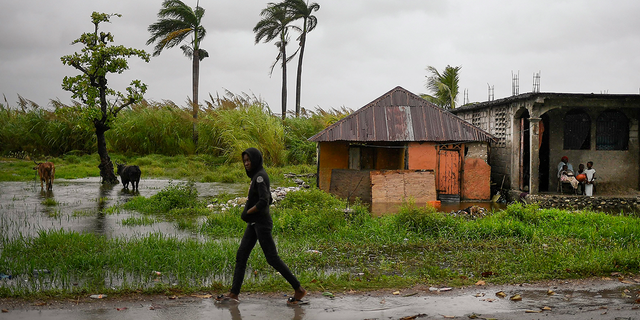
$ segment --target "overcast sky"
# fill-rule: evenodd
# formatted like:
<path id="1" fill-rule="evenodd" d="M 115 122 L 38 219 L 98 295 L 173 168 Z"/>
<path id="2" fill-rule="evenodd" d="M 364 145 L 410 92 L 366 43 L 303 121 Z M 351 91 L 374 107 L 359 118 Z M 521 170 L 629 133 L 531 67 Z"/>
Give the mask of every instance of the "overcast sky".
<path id="1" fill-rule="evenodd" d="M 529 1 L 505 0 L 316 0 L 321 9 L 315 13 L 318 20 L 317 28 L 309 34 L 304 60 L 302 106 L 311 109 L 347 108 L 358 109 L 396 86 L 401 86 L 416 94 L 425 93 L 426 66 L 433 66 L 442 71 L 447 65 L 461 66 L 458 105 L 462 105 L 465 88 L 471 102 L 487 101 L 489 85 L 493 86 L 495 100 L 512 94 L 512 73 L 519 74 L 519 93 L 532 92 L 534 73 L 541 72 L 540 86 L 542 92 L 640 94 L 640 0 L 543 0 Z M 123 14 L 101 27 L 115 36 L 115 44 L 153 51 L 153 47 L 144 45 L 149 37 L 147 27 L 156 21 L 162 0 L 2 0 L 0 5 L 0 93 L 5 95 L 10 105 L 16 105 L 18 94 L 43 106 L 56 97 L 67 104 L 71 95 L 60 87 L 63 77 L 78 74 L 72 67 L 62 65 L 59 57 L 81 50 L 81 45 L 70 45 L 81 33 L 92 31 L 90 16 L 93 11 Z M 278 53 L 274 43 L 254 43 L 253 29 L 268 1 L 250 0 L 199 0 L 206 12 L 202 22 L 208 33 L 201 46 L 211 55 L 200 64 L 200 100 L 209 100 L 209 94 L 230 92 L 254 94 L 266 100 L 273 111 L 280 113 L 281 71 L 278 66 L 269 78 L 269 68 Z M 110 78 L 110 84 L 120 91 L 133 79 L 139 79 L 149 86 L 145 99 L 157 101 L 170 100 L 184 107 L 191 92 L 191 63 L 178 47 L 167 50 L 147 63 L 134 59 L 130 61 L 130 70 Z M 295 109 L 296 58 L 288 66 L 288 110 Z M 197 0 L 184 0 L 194 7 Z M 293 53 L 296 41 L 287 50 Z"/>

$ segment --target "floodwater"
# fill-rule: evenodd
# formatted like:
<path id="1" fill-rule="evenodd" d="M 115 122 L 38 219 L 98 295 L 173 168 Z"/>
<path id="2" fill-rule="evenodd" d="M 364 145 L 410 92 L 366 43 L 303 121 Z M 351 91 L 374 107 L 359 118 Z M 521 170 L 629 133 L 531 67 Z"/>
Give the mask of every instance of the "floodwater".
<path id="1" fill-rule="evenodd" d="M 144 179 L 140 181 L 138 193 L 122 188 L 122 185 L 101 185 L 99 178 L 86 178 L 69 180 L 59 179 L 55 181 L 52 191 L 42 191 L 38 182 L 0 182 L 0 234 L 9 238 L 20 236 L 36 236 L 40 230 L 61 229 L 98 234 L 110 238 L 139 236 L 159 232 L 169 236 L 181 238 L 194 236 L 187 232 L 176 228 L 175 223 L 165 222 L 157 222 L 150 226 L 122 226 L 122 220 L 129 218 L 142 216 L 138 213 L 125 211 L 115 214 L 106 214 L 105 209 L 116 204 L 124 203 L 136 195 L 149 197 L 171 184 L 176 185 L 182 181 L 155 179 Z M 209 183 L 195 183 L 200 196 L 214 196 L 221 193 L 236 194 L 240 195 L 246 192 L 247 184 Z"/>
<path id="2" fill-rule="evenodd" d="M 122 220 L 142 216 L 135 212 L 125 211 L 115 214 L 104 213 L 106 208 L 125 202 L 137 195 L 149 197 L 171 184 L 185 183 L 184 182 L 162 179 L 141 179 L 138 194 L 124 188 L 120 185 L 102 185 L 98 177 L 90 178 L 66 180 L 61 178 L 55 181 L 52 191 L 42 191 L 39 184 L 33 181 L 27 182 L 0 182 L 0 234 L 8 238 L 14 238 L 18 236 L 36 236 L 40 230 L 57 230 L 61 229 L 103 235 L 109 238 L 141 236 L 159 232 L 165 235 L 179 238 L 198 237 L 185 231 L 177 229 L 175 223 L 158 221 L 149 226 L 140 225 L 132 226 L 122 226 Z M 195 183 L 201 197 L 213 196 L 223 193 L 245 197 L 248 185 L 244 183 L 217 183 Z M 504 209 L 506 205 L 487 202 L 470 202 L 450 203 L 442 202 L 438 211 L 447 212 L 456 211 L 474 205 L 492 211 Z M 392 213 L 396 212 L 401 203 L 390 203 L 386 204 L 377 204 L 373 211 Z"/>

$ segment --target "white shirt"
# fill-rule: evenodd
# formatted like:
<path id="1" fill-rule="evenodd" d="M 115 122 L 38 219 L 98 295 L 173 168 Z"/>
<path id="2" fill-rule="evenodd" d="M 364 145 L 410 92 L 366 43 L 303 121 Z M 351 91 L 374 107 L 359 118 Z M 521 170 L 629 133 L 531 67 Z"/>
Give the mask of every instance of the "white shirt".
<path id="1" fill-rule="evenodd" d="M 592 168 L 590 169 L 585 169 L 584 173 L 585 173 L 587 177 L 587 181 L 591 181 L 594 180 L 595 176 L 595 174 L 596 170 Z"/>

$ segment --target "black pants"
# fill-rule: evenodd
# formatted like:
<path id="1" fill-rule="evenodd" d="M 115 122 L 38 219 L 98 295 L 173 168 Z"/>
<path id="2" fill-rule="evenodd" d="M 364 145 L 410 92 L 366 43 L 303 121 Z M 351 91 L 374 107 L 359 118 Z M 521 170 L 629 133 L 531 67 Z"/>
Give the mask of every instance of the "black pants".
<path id="1" fill-rule="evenodd" d="M 297 279 L 291 272 L 285 263 L 279 257 L 275 243 L 272 236 L 272 221 L 267 222 L 259 222 L 247 224 L 247 226 L 236 255 L 236 260 L 232 287 L 230 293 L 239 294 L 244 278 L 247 262 L 251 252 L 258 240 L 266 258 L 267 262 L 287 280 L 294 290 L 300 287 L 300 283 Z"/>

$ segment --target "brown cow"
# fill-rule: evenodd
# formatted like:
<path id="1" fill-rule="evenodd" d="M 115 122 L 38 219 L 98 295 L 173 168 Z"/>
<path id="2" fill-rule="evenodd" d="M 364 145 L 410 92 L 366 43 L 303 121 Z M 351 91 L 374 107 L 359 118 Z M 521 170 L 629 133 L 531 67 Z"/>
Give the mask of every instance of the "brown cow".
<path id="1" fill-rule="evenodd" d="M 41 189 L 44 189 L 43 182 L 45 182 L 48 190 L 52 190 L 52 184 L 54 179 L 55 173 L 55 167 L 52 162 L 36 163 L 34 159 L 34 163 L 37 165 L 32 169 L 36 170 L 40 178 L 41 185 Z"/>

